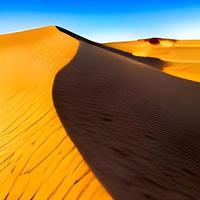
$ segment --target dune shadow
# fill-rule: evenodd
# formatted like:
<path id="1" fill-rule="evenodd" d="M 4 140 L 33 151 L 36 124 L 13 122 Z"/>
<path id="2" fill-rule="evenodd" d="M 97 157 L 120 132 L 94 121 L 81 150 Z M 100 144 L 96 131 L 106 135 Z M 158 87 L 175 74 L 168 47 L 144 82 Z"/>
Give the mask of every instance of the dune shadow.
<path id="1" fill-rule="evenodd" d="M 124 200 L 129 200 L 133 199 L 142 200 L 147 198 L 168 200 L 171 199 L 199 199 L 200 177 L 200 147 L 199 143 L 200 139 L 200 127 L 199 123 L 200 113 L 199 101 L 200 102 L 199 84 L 184 80 L 178 79 L 135 62 L 127 59 L 120 55 L 111 53 L 100 46 L 84 41 L 80 41 L 80 46 L 78 52 L 72 62 L 60 70 L 55 79 L 53 89 L 53 98 L 55 107 L 62 122 L 69 135 L 95 174 L 115 199 Z"/>

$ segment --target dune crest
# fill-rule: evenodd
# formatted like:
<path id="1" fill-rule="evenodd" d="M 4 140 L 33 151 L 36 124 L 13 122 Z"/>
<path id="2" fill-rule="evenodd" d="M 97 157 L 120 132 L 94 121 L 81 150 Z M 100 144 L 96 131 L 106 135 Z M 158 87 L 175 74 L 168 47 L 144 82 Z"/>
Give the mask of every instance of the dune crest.
<path id="1" fill-rule="evenodd" d="M 54 26 L 5 35 L 0 35 L 0 127 L 0 199 L 8 199 L 12 200 L 17 199 L 67 199 L 72 200 L 79 199 L 111 199 L 110 196 L 94 175 L 68 136 L 59 119 L 53 104 L 52 97 L 52 86 L 56 74 L 60 69 L 71 61 L 76 54 L 79 46 L 79 41 L 61 32 Z"/>

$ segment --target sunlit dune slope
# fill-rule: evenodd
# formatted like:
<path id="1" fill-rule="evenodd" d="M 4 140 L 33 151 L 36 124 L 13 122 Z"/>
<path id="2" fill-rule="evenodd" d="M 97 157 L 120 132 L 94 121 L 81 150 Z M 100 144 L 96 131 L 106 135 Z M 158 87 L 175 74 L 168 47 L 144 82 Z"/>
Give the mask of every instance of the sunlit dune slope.
<path id="1" fill-rule="evenodd" d="M 170 39 L 150 38 L 152 39 L 147 39 L 135 41 L 120 42 L 112 43 L 107 43 L 108 46 L 122 50 L 130 53 L 137 56 L 158 58 L 164 61 L 167 61 L 163 67 L 163 71 L 172 75 L 191 80 L 200 82 L 200 40 L 174 40 Z"/>
<path id="2" fill-rule="evenodd" d="M 61 32 L 54 27 L 47 27 L 29 31 L 4 35 L 0 35 L 0 138 L 0 200 L 7 199 L 13 200 L 18 199 L 39 199 L 43 200 L 48 199 L 66 199 L 70 200 L 77 199 L 95 199 L 106 200 L 111 198 L 95 177 L 68 136 L 61 123 L 58 117 L 52 101 L 52 86 L 56 73 L 73 59 L 79 47 L 79 41 Z"/>

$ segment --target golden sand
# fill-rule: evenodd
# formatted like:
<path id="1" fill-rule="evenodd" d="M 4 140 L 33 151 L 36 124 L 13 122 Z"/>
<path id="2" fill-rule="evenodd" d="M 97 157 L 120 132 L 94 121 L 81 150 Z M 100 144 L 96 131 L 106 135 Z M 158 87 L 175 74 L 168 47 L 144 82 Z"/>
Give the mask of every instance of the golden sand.
<path id="1" fill-rule="evenodd" d="M 162 70 L 167 73 L 178 77 L 200 82 L 200 40 L 175 40 L 163 39 L 159 39 L 159 44 L 152 44 L 147 40 L 130 41 L 126 42 L 107 43 L 108 46 L 128 52 L 136 56 L 149 57 L 159 58 L 164 61 L 167 61 Z"/>
<path id="2" fill-rule="evenodd" d="M 0 200 L 6 198 L 12 200 L 19 199 L 39 199 L 43 200 L 48 199 L 67 199 L 71 200 L 76 199 L 94 199 L 106 200 L 111 198 L 100 183 L 87 165 L 78 151 L 66 133 L 58 117 L 52 101 L 52 86 L 56 74 L 61 68 L 72 60 L 77 51 L 79 45 L 78 41 L 67 35 L 58 31 L 55 27 L 48 27 L 19 33 L 4 35 L 0 35 L 0 130 Z"/>

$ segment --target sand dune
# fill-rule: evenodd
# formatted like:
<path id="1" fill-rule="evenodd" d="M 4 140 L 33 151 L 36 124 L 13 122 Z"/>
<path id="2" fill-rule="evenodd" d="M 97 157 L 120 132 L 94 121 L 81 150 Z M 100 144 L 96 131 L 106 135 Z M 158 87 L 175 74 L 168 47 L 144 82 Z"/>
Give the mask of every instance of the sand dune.
<path id="1" fill-rule="evenodd" d="M 112 199 L 96 178 L 68 136 L 58 117 L 52 101 L 52 86 L 56 74 L 61 68 L 72 60 L 78 49 L 79 45 L 79 41 L 61 32 L 54 27 L 49 27 L 28 31 L 0 36 L 0 136 L 0 200 L 7 199 L 13 200 L 18 199 L 22 199 L 26 200 L 31 199 L 66 199 L 70 200 L 77 199 Z"/>
<path id="2" fill-rule="evenodd" d="M 199 91 L 200 87 L 199 83 L 182 79 L 163 73 L 163 71 L 188 79 L 199 81 L 198 55 L 199 41 L 180 41 L 157 38 L 133 42 L 135 46 L 131 43 L 114 43 L 107 46 L 90 41 L 61 28 L 53 26 L 39 29 L 0 36 L 0 149 L 0 199 L 56 199 L 76 200 L 74 199 L 108 200 L 112 199 L 127 200 L 137 199 L 178 200 L 199 200 L 200 149 L 199 142 L 200 95 Z M 190 48 L 197 53 L 186 56 L 187 52 Z"/>
<path id="3" fill-rule="evenodd" d="M 72 139 L 96 174 L 102 182 L 111 193 L 115 199 L 126 200 L 160 199 L 164 200 L 191 199 L 199 199 L 199 192 L 200 184 L 199 180 L 200 164 L 199 160 L 200 150 L 199 142 L 200 138 L 199 132 L 200 130 L 199 120 L 200 116 L 200 109 L 199 105 L 200 97 L 199 91 L 200 87 L 198 83 L 176 78 L 154 69 L 131 59 L 108 51 L 99 47 L 84 42 L 80 42 L 80 47 L 74 60 L 57 74 L 54 84 L 53 95 L 56 108 L 63 124 Z"/>
<path id="4" fill-rule="evenodd" d="M 174 40 L 168 39 L 153 38 L 149 39 L 134 41 L 111 43 L 105 44 L 111 47 L 119 49 L 130 53 L 136 56 L 148 57 L 152 57 L 161 59 L 161 60 L 167 62 L 163 66 L 163 71 L 169 74 L 179 77 L 195 81 L 200 82 L 200 40 Z"/>

